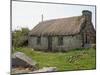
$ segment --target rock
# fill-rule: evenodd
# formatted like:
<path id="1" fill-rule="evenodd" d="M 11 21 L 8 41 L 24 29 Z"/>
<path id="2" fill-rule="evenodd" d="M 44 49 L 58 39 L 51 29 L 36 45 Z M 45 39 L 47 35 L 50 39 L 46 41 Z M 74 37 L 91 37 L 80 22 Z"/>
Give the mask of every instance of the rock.
<path id="1" fill-rule="evenodd" d="M 34 51 L 34 49 L 30 49 L 33 51 Z"/>
<path id="2" fill-rule="evenodd" d="M 56 67 L 43 67 L 43 68 L 32 72 L 30 73 L 34 73 L 45 72 L 53 72 L 57 71 Z"/>
<path id="3" fill-rule="evenodd" d="M 32 72 L 28 69 L 24 69 L 14 68 L 11 70 L 11 74 L 18 74 L 27 73 Z"/>
<path id="4" fill-rule="evenodd" d="M 24 54 L 25 53 L 19 52 L 17 52 L 13 54 L 12 57 L 12 68 L 20 67 L 25 68 L 31 68 L 36 69 L 37 67 L 37 62 L 32 60 L 32 59 Z"/>

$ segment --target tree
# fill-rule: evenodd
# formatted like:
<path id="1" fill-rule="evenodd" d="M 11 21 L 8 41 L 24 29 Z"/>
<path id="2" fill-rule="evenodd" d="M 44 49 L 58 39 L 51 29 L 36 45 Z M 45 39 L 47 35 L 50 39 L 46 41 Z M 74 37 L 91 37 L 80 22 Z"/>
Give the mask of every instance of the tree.
<path id="1" fill-rule="evenodd" d="M 16 30 L 12 32 L 12 43 L 13 47 L 19 47 L 28 46 L 28 37 L 29 29 L 27 28 L 23 28 L 20 30 Z"/>

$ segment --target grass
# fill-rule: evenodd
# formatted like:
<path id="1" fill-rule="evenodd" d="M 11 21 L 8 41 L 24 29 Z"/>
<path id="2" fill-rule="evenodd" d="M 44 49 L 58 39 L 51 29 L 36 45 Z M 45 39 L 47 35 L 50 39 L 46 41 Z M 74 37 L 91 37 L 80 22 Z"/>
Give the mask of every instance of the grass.
<path id="1" fill-rule="evenodd" d="M 95 69 L 96 67 L 96 57 L 95 59 L 96 55 L 96 50 L 92 48 L 86 49 L 76 49 L 66 52 L 55 52 L 57 53 L 49 52 L 36 51 L 32 51 L 32 49 L 30 48 L 16 48 L 15 51 L 18 51 L 23 52 L 34 60 L 38 62 L 39 66 L 39 68 L 46 67 L 50 67 L 48 66 L 53 67 L 57 67 L 57 69 L 58 71 L 77 70 L 91 69 Z"/>

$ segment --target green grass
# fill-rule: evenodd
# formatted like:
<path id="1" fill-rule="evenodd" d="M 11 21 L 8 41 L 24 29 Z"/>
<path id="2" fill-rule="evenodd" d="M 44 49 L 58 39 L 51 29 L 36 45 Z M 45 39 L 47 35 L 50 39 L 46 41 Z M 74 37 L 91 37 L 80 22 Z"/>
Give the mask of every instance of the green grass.
<path id="1" fill-rule="evenodd" d="M 31 51 L 33 50 L 30 48 L 17 48 L 14 50 L 18 51 L 23 52 L 34 60 L 36 60 L 38 63 L 39 64 L 39 68 L 46 67 L 50 67 L 48 66 L 53 67 L 57 67 L 58 72 L 59 71 L 72 70 L 76 70 L 91 69 L 95 69 L 96 67 L 96 57 L 95 59 L 96 55 L 94 54 L 96 54 L 96 50 L 92 48 L 86 49 L 76 49 L 66 52 L 54 52 L 56 53 L 50 52 L 35 51 Z"/>

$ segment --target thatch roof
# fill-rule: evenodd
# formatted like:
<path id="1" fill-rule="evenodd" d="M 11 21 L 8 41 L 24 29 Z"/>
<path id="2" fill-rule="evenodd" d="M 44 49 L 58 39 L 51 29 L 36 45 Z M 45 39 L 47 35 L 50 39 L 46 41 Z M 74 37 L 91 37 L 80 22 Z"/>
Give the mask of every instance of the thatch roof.
<path id="1" fill-rule="evenodd" d="M 28 34 L 31 35 L 42 36 L 47 35 L 45 36 L 54 35 L 71 35 L 76 34 L 80 32 L 81 27 L 82 23 L 86 20 L 82 17 L 84 16 L 74 16 L 76 17 L 63 18 L 50 20 L 41 22 L 32 29 L 32 31 Z"/>

